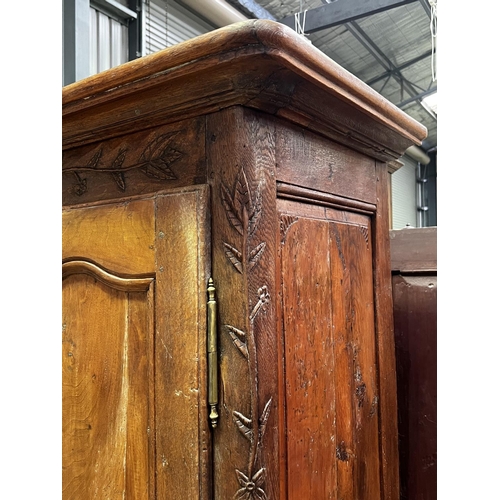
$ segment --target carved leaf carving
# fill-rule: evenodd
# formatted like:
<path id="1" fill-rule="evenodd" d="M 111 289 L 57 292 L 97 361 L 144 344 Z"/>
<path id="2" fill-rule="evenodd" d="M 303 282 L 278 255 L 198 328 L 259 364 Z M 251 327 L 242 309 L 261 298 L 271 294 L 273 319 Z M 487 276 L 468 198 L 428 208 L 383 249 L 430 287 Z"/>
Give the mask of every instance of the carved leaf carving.
<path id="1" fill-rule="evenodd" d="M 265 248 L 266 244 L 265 242 L 262 242 L 250 252 L 249 261 L 249 269 L 252 269 L 257 263 L 262 255 Z"/>
<path id="2" fill-rule="evenodd" d="M 259 427 L 260 439 L 262 439 L 263 435 L 264 435 L 267 422 L 270 414 L 272 398 L 270 398 L 266 404 L 262 413 L 261 417 L 259 421 Z"/>
<path id="3" fill-rule="evenodd" d="M 122 191 L 126 191 L 126 186 L 124 173 L 120 171 L 125 159 L 127 151 L 126 149 L 120 149 L 112 164 L 111 168 L 110 168 L 112 176 L 118 187 Z"/>
<path id="4" fill-rule="evenodd" d="M 246 333 L 230 325 L 226 325 L 227 328 L 232 340 L 235 345 L 244 356 L 248 360 L 248 349 L 246 343 L 240 339 L 245 339 Z"/>
<path id="5" fill-rule="evenodd" d="M 179 133 L 177 131 L 172 133 L 160 135 L 148 144 L 139 158 L 140 170 L 148 176 L 159 180 L 176 179 L 176 176 L 170 168 L 170 164 L 178 160 L 182 154 L 178 151 L 170 147 L 169 144 L 173 138 Z"/>
<path id="6" fill-rule="evenodd" d="M 223 205 L 226 211 L 227 218 L 231 224 L 237 231 L 241 235 L 243 235 L 243 227 L 237 211 L 230 194 L 227 188 L 223 184 L 221 188 L 221 193 Z"/>
<path id="7" fill-rule="evenodd" d="M 242 254 L 236 249 L 228 244 L 224 242 L 224 247 L 226 248 L 225 253 L 227 257 L 240 274 L 241 273 L 243 272 L 241 259 L 242 261 Z"/>
<path id="8" fill-rule="evenodd" d="M 251 419 L 249 419 L 237 411 L 233 411 L 233 417 L 236 424 L 239 430 L 249 441 L 253 442 L 253 433 L 251 427 L 252 423 Z"/>
<path id="9" fill-rule="evenodd" d="M 127 153 L 127 149 L 121 148 L 111 164 L 112 165 L 100 166 L 101 158 L 103 154 L 103 148 L 99 149 L 84 166 L 72 166 L 62 170 L 65 172 L 73 172 L 77 179 L 77 184 L 74 188 L 74 192 L 78 195 L 83 194 L 87 189 L 85 179 L 81 178 L 78 172 L 87 171 L 109 172 L 120 190 L 126 191 L 125 172 L 131 170 L 138 169 L 149 177 L 159 180 L 174 180 L 178 178 L 169 166 L 183 156 L 183 153 L 170 146 L 171 140 L 180 132 L 176 131 L 168 134 L 161 135 L 149 142 L 140 156 L 138 162 L 132 164 L 124 165 Z"/>
<path id="10" fill-rule="evenodd" d="M 100 148 L 92 157 L 87 163 L 86 167 L 90 169 L 96 169 L 98 166 L 101 157 L 103 152 L 103 148 Z"/>
<path id="11" fill-rule="evenodd" d="M 76 195 L 80 196 L 84 194 L 87 190 L 87 181 L 85 178 L 81 178 L 81 177 L 77 172 L 73 172 L 76 179 L 77 184 L 73 186 L 73 190 Z"/>
<path id="12" fill-rule="evenodd" d="M 238 175 L 235 188 L 234 205 L 239 215 L 243 213 L 243 209 L 246 208 L 248 213 L 250 212 L 250 192 L 248 182 L 245 173 L 243 169 L 241 169 Z"/>
<path id="13" fill-rule="evenodd" d="M 111 170 L 120 169 L 122 166 L 126 157 L 127 149 L 120 149 L 117 155 L 113 161 L 111 168 Z"/>
<path id="14" fill-rule="evenodd" d="M 119 189 L 124 192 L 126 189 L 125 179 L 124 174 L 123 172 L 112 172 L 112 176 Z"/>
<path id="15" fill-rule="evenodd" d="M 291 225 L 298 221 L 298 217 L 291 216 L 286 214 L 281 216 L 280 221 L 281 239 L 282 245 L 285 241 L 286 237 L 286 235 Z"/>
<path id="16" fill-rule="evenodd" d="M 171 141 L 178 133 L 177 131 L 171 133 L 163 134 L 157 137 L 148 143 L 140 157 L 140 161 L 148 162 L 152 161 L 157 158 L 162 158 L 167 150 Z"/>
<path id="17" fill-rule="evenodd" d="M 249 225 L 249 234 L 252 235 L 257 227 L 262 213 L 262 191 L 260 182 L 257 188 L 256 198 L 254 203 L 252 207 L 252 213 L 250 214 Z"/>

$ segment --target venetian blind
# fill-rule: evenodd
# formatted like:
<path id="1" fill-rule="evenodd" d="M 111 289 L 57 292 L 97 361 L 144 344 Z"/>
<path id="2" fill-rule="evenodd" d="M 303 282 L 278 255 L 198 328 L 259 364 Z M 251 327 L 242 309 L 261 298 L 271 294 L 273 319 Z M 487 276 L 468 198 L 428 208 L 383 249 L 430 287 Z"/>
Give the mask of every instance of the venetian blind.
<path id="1" fill-rule="evenodd" d="M 148 55 L 157 51 L 208 32 L 214 29 L 214 28 L 173 0 L 146 0 L 145 5 L 145 48 L 144 55 Z"/>

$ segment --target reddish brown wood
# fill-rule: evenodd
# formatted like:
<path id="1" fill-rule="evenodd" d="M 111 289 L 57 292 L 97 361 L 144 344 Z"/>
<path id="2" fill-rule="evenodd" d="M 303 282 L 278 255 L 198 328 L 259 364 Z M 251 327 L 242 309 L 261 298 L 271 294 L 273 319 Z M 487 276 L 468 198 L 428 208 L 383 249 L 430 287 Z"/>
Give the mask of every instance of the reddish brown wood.
<path id="1" fill-rule="evenodd" d="M 373 258 L 375 293 L 375 319 L 377 356 L 379 367 L 379 407 L 380 431 L 381 486 L 384 500 L 399 500 L 399 472 L 398 457 L 396 376 L 393 317 L 393 311 L 390 262 L 388 256 L 390 251 L 389 242 L 389 225 L 388 210 L 389 200 L 388 185 L 388 171 L 386 165 L 377 162 L 376 166 L 377 182 L 377 212 L 374 218 L 374 244 Z"/>
<path id="2" fill-rule="evenodd" d="M 310 255 L 316 251 L 328 252 L 329 240 L 329 223 L 300 219 L 289 228 L 282 253 L 283 283 L 283 315 L 285 350 L 285 374 L 286 394 L 285 401 L 286 423 L 288 499 L 298 500 L 309 496 L 313 498 L 336 498 L 336 470 L 330 457 L 335 457 L 335 384 L 330 383 L 334 377 L 334 365 L 331 285 L 328 259 L 309 259 Z"/>
<path id="3" fill-rule="evenodd" d="M 374 160 L 366 156 L 356 153 L 351 150 L 308 131 L 285 123 L 279 123 L 277 130 L 277 180 L 284 183 L 305 187 L 355 200 L 362 200 L 369 203 L 375 204 L 375 179 Z"/>
<path id="4" fill-rule="evenodd" d="M 307 494 L 320 498 L 380 498 L 378 426 L 378 371 L 375 348 L 371 237 L 369 219 L 365 216 L 354 216 L 341 211 L 311 207 L 307 219 L 302 216 L 305 207 L 297 203 L 280 203 L 283 223 L 281 261 L 282 265 L 283 331 L 285 342 L 285 374 L 286 394 L 285 401 L 289 498 L 303 498 Z M 309 258 L 313 254 L 323 254 L 327 258 L 319 260 Z"/>
<path id="5" fill-rule="evenodd" d="M 391 246 L 393 273 L 394 314 L 398 394 L 398 415 L 401 487 L 401 498 L 407 500 L 437 499 L 437 301 L 436 228 L 422 228 L 391 231 Z M 403 255 L 405 251 L 408 257 L 405 262 Z"/>

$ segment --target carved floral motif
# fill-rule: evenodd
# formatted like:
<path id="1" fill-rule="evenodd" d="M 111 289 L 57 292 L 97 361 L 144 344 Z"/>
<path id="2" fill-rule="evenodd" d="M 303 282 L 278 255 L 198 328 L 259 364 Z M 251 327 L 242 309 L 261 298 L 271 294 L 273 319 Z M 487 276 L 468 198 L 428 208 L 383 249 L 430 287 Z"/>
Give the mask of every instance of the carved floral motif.
<path id="1" fill-rule="evenodd" d="M 117 186 L 122 191 L 126 191 L 126 181 L 125 172 L 133 170 L 138 170 L 148 177 L 159 180 L 173 180 L 177 178 L 170 166 L 184 155 L 172 146 L 172 142 L 179 131 L 159 135 L 147 144 L 137 161 L 129 163 L 127 161 L 127 156 L 128 150 L 125 148 L 120 148 L 113 160 L 108 164 L 102 164 L 103 149 L 102 147 L 82 166 L 74 166 L 63 169 L 63 173 L 73 173 L 76 182 L 73 187 L 74 193 L 79 196 L 83 195 L 88 189 L 87 180 L 83 175 L 86 172 L 103 173 L 111 175 Z"/>
<path id="2" fill-rule="evenodd" d="M 272 398 L 268 400 L 259 416 L 258 403 L 258 378 L 257 355 L 254 327 L 254 321 L 260 311 L 265 309 L 270 300 L 270 296 L 267 285 L 262 285 L 257 291 L 257 300 L 249 315 L 249 331 L 246 332 L 231 325 L 225 325 L 228 332 L 235 346 L 247 361 L 251 383 L 250 390 L 250 416 L 246 416 L 237 411 L 233 411 L 233 419 L 237 428 L 250 444 L 249 455 L 246 473 L 235 469 L 240 487 L 234 496 L 234 500 L 267 500 L 267 495 L 262 487 L 266 476 L 266 468 L 258 466 L 258 457 L 271 408 Z M 223 185 L 221 191 L 222 202 L 229 222 L 242 238 L 241 250 L 223 241 L 225 255 L 236 271 L 243 275 L 243 279 L 248 280 L 248 274 L 259 262 L 266 247 L 265 241 L 254 246 L 251 241 L 259 222 L 262 212 L 262 199 L 261 184 L 258 185 L 255 196 L 253 198 L 244 170 L 240 169 L 232 194 L 228 188 Z"/>

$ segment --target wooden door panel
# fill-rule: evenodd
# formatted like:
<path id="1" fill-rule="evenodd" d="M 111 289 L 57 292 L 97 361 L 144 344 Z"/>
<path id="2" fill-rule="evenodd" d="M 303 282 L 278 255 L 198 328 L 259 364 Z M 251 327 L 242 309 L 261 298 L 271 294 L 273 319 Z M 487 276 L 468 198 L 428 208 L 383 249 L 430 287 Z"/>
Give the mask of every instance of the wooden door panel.
<path id="1" fill-rule="evenodd" d="M 336 454 L 339 477 L 338 488 L 339 498 L 374 499 L 379 498 L 380 494 L 378 446 L 378 401 L 373 292 L 372 254 L 369 226 L 352 225 L 334 222 L 330 224 L 330 258 L 332 266 L 332 276 L 334 313 L 333 320 L 338 357 L 335 381 L 338 404 L 336 413 L 338 429 Z"/>
<path id="2" fill-rule="evenodd" d="M 149 499 L 149 482 L 148 469 L 152 451 L 148 429 L 153 425 L 150 415 L 148 357 L 152 344 L 152 332 L 148 327 L 153 310 L 148 303 L 148 292 L 128 292 L 114 289 L 86 273 L 67 276 L 63 283 L 63 374 L 63 498 L 74 500 L 97 498 L 122 499 L 127 491 L 127 498 Z"/>
<path id="3" fill-rule="evenodd" d="M 282 227 L 286 226 L 281 249 L 285 397 L 286 431 L 282 438 L 286 443 L 288 500 L 305 498 L 373 500 L 380 498 L 378 424 L 378 398 L 374 316 L 372 254 L 369 217 L 337 210 L 306 206 L 291 202 L 279 202 L 287 212 L 281 214 Z"/>
<path id="4" fill-rule="evenodd" d="M 210 272 L 208 210 L 208 190 L 205 185 L 159 193 L 152 198 L 66 209 L 63 216 L 63 500 L 111 499 L 150 500 L 157 498 L 209 498 L 211 487 L 210 457 L 211 439 L 206 401 L 206 286 Z"/>
<path id="5" fill-rule="evenodd" d="M 331 457 L 335 455 L 335 409 L 334 386 L 331 382 L 334 375 L 331 284 L 328 259 L 312 259 L 315 249 L 328 248 L 329 234 L 327 222 L 302 219 L 290 230 L 282 253 L 285 345 L 286 414 L 288 465 L 288 496 L 290 500 L 309 498 L 327 499 L 335 498 L 336 482 L 336 470 L 331 465 Z"/>
<path id="6" fill-rule="evenodd" d="M 64 210 L 62 218 L 62 241 L 63 259 L 83 257 L 87 260 L 99 263 L 104 269 L 108 269 L 120 274 L 132 275 L 155 272 L 155 204 L 153 198 L 144 200 L 136 200 L 125 203 L 105 204 L 82 208 Z"/>

